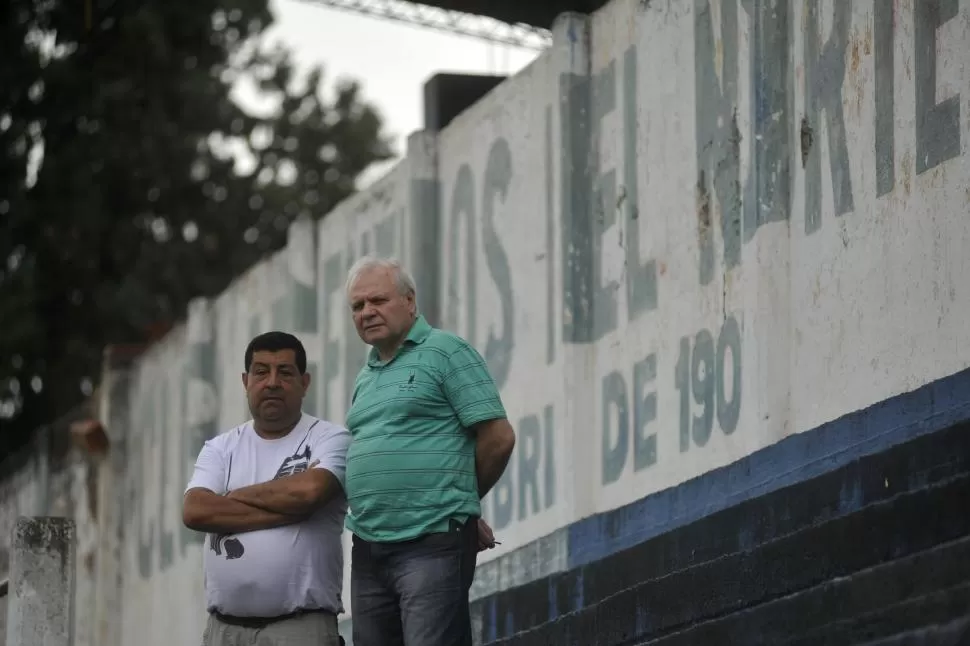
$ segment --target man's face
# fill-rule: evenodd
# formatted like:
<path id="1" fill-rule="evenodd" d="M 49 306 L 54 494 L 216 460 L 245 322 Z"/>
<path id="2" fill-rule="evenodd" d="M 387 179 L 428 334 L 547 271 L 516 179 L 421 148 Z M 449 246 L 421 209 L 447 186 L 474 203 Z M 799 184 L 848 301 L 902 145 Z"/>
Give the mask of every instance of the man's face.
<path id="1" fill-rule="evenodd" d="M 282 350 L 277 352 L 263 351 L 254 352 L 248 373 L 243 374 L 243 381 L 249 406 L 254 419 L 258 420 L 271 429 L 275 427 L 284 428 L 300 415 L 303 399 L 310 382 L 310 374 L 300 374 L 296 364 L 294 350 Z"/>
<path id="2" fill-rule="evenodd" d="M 415 310 L 414 294 L 401 295 L 391 270 L 376 268 L 361 273 L 351 287 L 349 297 L 354 323 L 360 337 L 366 344 L 378 346 L 398 341 L 405 336 L 413 321 Z"/>

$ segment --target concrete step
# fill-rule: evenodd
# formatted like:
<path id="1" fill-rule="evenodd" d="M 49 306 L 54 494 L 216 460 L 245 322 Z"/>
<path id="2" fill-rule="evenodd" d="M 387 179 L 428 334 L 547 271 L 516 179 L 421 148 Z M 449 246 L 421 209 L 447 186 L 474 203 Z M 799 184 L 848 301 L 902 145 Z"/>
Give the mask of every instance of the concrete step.
<path id="1" fill-rule="evenodd" d="M 782 598 L 692 626 L 673 634 L 640 642 L 640 646 L 685 646 L 699 644 L 732 644 L 786 646 L 834 646 L 840 644 L 857 644 L 965 617 L 970 609 L 970 536 L 910 556 L 881 564 Z"/>
<path id="2" fill-rule="evenodd" d="M 918 635 L 925 632 L 928 626 L 944 624 L 949 626 L 964 619 L 970 619 L 970 582 L 955 586 L 910 599 L 858 617 L 827 625 L 812 632 L 811 640 L 801 636 L 786 643 L 785 646 L 803 645 L 804 646 L 871 643 L 896 640 L 901 635 Z M 924 634 L 924 642 L 928 637 Z"/>
<path id="3" fill-rule="evenodd" d="M 942 625 L 933 625 L 878 640 L 867 642 L 860 646 L 965 646 L 970 643 L 970 614 L 965 617 Z"/>
<path id="4" fill-rule="evenodd" d="M 964 512 L 970 505 L 970 475 L 964 475 L 868 505 L 856 513 L 813 524 L 800 531 L 764 543 L 751 550 L 740 551 L 640 583 L 612 595 L 601 602 L 567 614 L 499 644 L 620 644 L 651 636 L 658 636 L 802 591 L 878 565 L 925 551 L 948 541 L 970 535 L 970 515 Z M 812 626 L 825 619 L 816 617 Z"/>
<path id="5" fill-rule="evenodd" d="M 485 612 L 506 619 L 504 636 L 528 630 L 610 599 L 613 606 L 647 582 L 672 604 L 705 572 L 731 572 L 732 568 L 772 570 L 769 582 L 761 586 L 732 578 L 690 594 L 695 614 L 684 622 L 718 613 L 719 599 L 736 599 L 736 604 L 752 603 L 819 580 L 852 566 L 850 562 L 819 569 L 815 580 L 804 580 L 805 559 L 826 559 L 832 541 L 859 541 L 860 520 L 832 525 L 835 520 L 848 518 L 867 508 L 947 481 L 953 484 L 957 476 L 970 473 L 970 425 L 961 425 L 862 459 L 833 472 L 738 505 L 581 568 L 512 589 L 478 602 Z M 956 520 L 958 527 L 935 526 L 922 536 L 923 543 L 946 540 L 966 531 L 965 525 Z M 882 553 L 870 554 L 868 562 L 860 555 L 862 566 L 890 558 L 902 547 L 889 542 Z M 904 526 L 887 528 L 905 542 L 910 530 Z M 799 572 L 803 572 L 800 580 L 789 580 Z M 696 569 L 708 563 L 708 570 Z M 806 533 L 812 527 L 820 531 Z"/>

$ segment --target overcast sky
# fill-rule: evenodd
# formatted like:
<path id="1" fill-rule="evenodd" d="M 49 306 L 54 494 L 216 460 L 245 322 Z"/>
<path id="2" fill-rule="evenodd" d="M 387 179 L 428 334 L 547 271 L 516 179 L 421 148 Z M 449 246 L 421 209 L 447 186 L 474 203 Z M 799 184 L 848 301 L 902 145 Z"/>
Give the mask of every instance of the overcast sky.
<path id="1" fill-rule="evenodd" d="M 395 153 L 402 154 L 409 134 L 423 126 L 422 90 L 424 81 L 441 71 L 498 74 L 513 74 L 531 62 L 537 55 L 535 51 L 490 43 L 485 41 L 330 8 L 309 0 L 270 0 L 277 21 L 267 35 L 273 40 L 280 39 L 292 50 L 302 69 L 318 63 L 323 65 L 325 89 L 329 90 L 337 78 L 349 77 L 360 81 L 365 99 L 375 105 L 384 118 L 386 132 L 393 137 Z M 236 93 L 237 100 L 246 106 L 258 107 L 249 88 L 240 87 Z M 365 185 L 387 170 L 388 164 L 371 170 L 361 182 Z"/>

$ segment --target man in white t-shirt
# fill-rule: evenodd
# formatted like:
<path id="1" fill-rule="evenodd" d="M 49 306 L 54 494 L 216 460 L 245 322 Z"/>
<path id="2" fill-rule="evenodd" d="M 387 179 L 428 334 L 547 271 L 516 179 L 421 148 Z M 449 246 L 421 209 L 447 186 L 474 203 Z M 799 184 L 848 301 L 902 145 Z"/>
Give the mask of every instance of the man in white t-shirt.
<path id="1" fill-rule="evenodd" d="M 255 337 L 246 349 L 243 382 L 253 419 L 204 443 L 184 495 L 183 520 L 187 527 L 208 534 L 204 546 L 205 597 L 209 617 L 203 638 L 203 646 L 255 645 L 266 646 L 338 646 L 337 615 L 344 611 L 341 598 L 343 565 L 341 538 L 347 503 L 344 492 L 345 458 L 351 437 L 347 429 L 302 413 L 302 402 L 310 382 L 303 345 L 294 336 L 281 332 L 271 332 Z"/>

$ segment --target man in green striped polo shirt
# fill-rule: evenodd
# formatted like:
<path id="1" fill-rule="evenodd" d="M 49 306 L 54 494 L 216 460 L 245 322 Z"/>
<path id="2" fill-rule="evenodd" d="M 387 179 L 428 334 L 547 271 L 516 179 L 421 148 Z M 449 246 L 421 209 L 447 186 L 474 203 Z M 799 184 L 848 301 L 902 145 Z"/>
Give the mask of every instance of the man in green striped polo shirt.
<path id="1" fill-rule="evenodd" d="M 353 533 L 351 596 L 354 646 L 468 646 L 472 645 L 468 595 L 479 550 L 494 546 L 494 538 L 481 517 L 480 499 L 494 486 L 506 467 L 516 440 L 496 387 L 480 354 L 461 337 L 432 327 L 417 311 L 415 282 L 396 261 L 366 257 L 350 268 L 346 292 L 360 339 L 372 347 L 366 363 L 357 378 L 346 423 L 353 437 L 346 459 L 347 528 Z"/>

